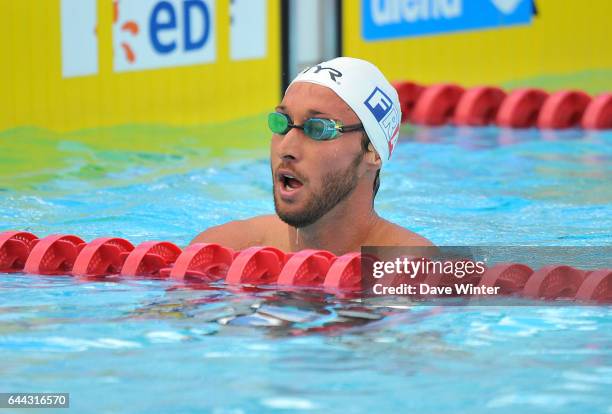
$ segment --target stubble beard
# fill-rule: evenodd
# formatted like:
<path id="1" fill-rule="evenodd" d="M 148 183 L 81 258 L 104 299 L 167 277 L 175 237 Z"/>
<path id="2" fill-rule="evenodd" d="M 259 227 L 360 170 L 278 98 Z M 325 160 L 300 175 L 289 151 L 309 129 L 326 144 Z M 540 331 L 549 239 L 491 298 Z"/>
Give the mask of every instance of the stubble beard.
<path id="1" fill-rule="evenodd" d="M 282 221 L 295 228 L 301 228 L 306 227 L 316 222 L 351 194 L 357 186 L 358 182 L 357 172 L 357 168 L 363 159 L 364 154 L 360 153 L 350 165 L 344 171 L 336 171 L 330 172 L 323 177 L 322 181 L 323 185 L 321 189 L 310 196 L 305 205 L 300 211 L 289 212 L 281 210 L 276 192 L 276 186 L 273 186 L 274 199 L 275 209 L 276 213 Z"/>

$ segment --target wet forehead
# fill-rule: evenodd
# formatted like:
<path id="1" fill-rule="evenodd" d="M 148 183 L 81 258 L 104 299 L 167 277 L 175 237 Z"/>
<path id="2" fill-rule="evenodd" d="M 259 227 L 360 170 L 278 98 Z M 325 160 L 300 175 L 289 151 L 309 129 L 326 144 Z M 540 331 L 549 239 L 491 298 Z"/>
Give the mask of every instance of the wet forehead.
<path id="1" fill-rule="evenodd" d="M 331 89 L 317 84 L 306 82 L 296 82 L 289 86 L 280 105 L 291 115 L 296 116 L 308 116 L 308 114 L 322 114 L 343 121 L 345 124 L 358 123 L 359 119 L 351 108 Z"/>

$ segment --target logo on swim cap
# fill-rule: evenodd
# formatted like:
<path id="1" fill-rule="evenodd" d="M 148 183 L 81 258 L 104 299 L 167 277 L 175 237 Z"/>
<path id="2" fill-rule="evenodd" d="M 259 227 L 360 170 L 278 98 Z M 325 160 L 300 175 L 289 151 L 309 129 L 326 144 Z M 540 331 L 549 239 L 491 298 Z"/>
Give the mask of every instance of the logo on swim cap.
<path id="1" fill-rule="evenodd" d="M 373 91 L 364 102 L 365 105 L 375 118 L 383 132 L 387 141 L 389 151 L 388 160 L 390 157 L 399 133 L 399 122 L 400 116 L 399 112 L 388 95 L 383 92 L 378 86 Z"/>
<path id="2" fill-rule="evenodd" d="M 320 72 L 325 70 L 328 71 L 330 77 L 332 81 L 337 82 L 337 78 L 342 77 L 342 73 L 338 70 L 330 67 L 322 67 L 321 65 L 317 65 L 317 66 L 310 67 L 304 70 L 301 74 L 306 73 L 312 69 L 315 69 L 313 73 L 317 74 Z"/>
<path id="3" fill-rule="evenodd" d="M 392 102 L 390 98 L 380 89 L 377 86 L 375 89 L 365 102 L 364 102 L 368 108 L 379 122 L 383 119 L 386 114 L 391 110 L 392 106 Z"/>

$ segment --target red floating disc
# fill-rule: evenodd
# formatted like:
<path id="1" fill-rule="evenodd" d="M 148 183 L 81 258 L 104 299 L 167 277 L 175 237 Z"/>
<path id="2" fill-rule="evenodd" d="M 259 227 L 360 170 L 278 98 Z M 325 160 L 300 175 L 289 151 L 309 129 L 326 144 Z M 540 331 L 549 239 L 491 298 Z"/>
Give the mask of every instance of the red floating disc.
<path id="1" fill-rule="evenodd" d="M 271 247 L 254 246 L 241 251 L 234 259 L 227 273 L 226 282 L 230 284 L 271 284 L 276 282 L 283 266 L 285 259 L 285 255 L 281 250 Z"/>
<path id="2" fill-rule="evenodd" d="M 584 279 L 584 272 L 570 266 L 560 265 L 552 265 L 543 267 L 528 278 L 522 293 L 527 297 L 536 298 L 552 299 L 574 297 Z"/>
<path id="3" fill-rule="evenodd" d="M 585 110 L 582 120 L 582 127 L 588 129 L 612 129 L 612 92 L 610 93 L 605 93 L 594 98 Z"/>
<path id="4" fill-rule="evenodd" d="M 72 270 L 73 276 L 98 276 L 115 275 L 119 274 L 123 266 L 128 253 L 132 251 L 135 247 L 128 241 L 121 238 L 97 238 L 85 246 L 81 251 L 77 257 Z"/>
<path id="5" fill-rule="evenodd" d="M 308 286 L 313 287 L 322 286 L 329 268 L 335 257 L 332 253 L 322 250 L 306 249 L 292 254 L 283 267 L 278 279 L 277 283 L 281 285 L 302 286 Z"/>
<path id="6" fill-rule="evenodd" d="M 461 87 L 453 84 L 440 84 L 427 87 L 420 96 L 414 108 L 411 119 L 413 123 L 434 126 L 439 126 L 447 123 L 452 119 L 456 106 L 465 90 Z"/>
<path id="7" fill-rule="evenodd" d="M 24 272 L 32 274 L 47 275 L 66 275 L 70 274 L 74 263 L 81 249 L 85 246 L 85 242 L 77 236 L 71 235 L 60 234 L 58 235 L 50 235 L 38 241 L 31 251 L 26 261 L 24 268 Z"/>
<path id="8" fill-rule="evenodd" d="M 576 293 L 576 299 L 584 301 L 594 301 L 600 303 L 612 303 L 612 269 L 601 269 L 589 273 Z"/>
<path id="9" fill-rule="evenodd" d="M 468 90 L 462 95 L 457 105 L 454 115 L 454 123 L 457 125 L 484 126 L 495 122 L 495 119 L 502 102 L 507 95 L 501 88 L 484 86 L 485 87 L 475 87 Z"/>
<path id="10" fill-rule="evenodd" d="M 0 273 L 9 273 L 22 271 L 33 246 L 38 242 L 38 238 L 33 234 L 28 232 L 9 231 L 0 233 Z"/>
<path id="11" fill-rule="evenodd" d="M 398 81 L 392 83 L 398 94 L 402 114 L 401 123 L 405 123 L 409 120 L 415 105 L 421 94 L 425 88 L 422 86 L 412 82 L 406 81 Z"/>
<path id="12" fill-rule="evenodd" d="M 233 250 L 214 243 L 196 243 L 186 248 L 180 255 L 171 269 L 168 274 L 171 279 L 175 280 L 196 279 L 200 281 L 215 281 L 224 278 L 233 260 L 234 254 Z"/>
<path id="13" fill-rule="evenodd" d="M 148 242 L 143 242 L 128 254 L 127 252 L 122 253 L 122 256 L 127 256 L 120 273 L 121 276 L 134 276 L 145 277 L 150 276 L 154 277 L 165 276 L 160 274 L 160 270 L 168 267 L 175 262 L 181 253 L 181 249 L 173 243 L 167 242 L 150 241 Z"/>
<path id="14" fill-rule="evenodd" d="M 592 97 L 581 91 L 563 90 L 554 93 L 549 96 L 544 103 L 539 114 L 538 121 L 538 127 L 544 129 L 559 129 L 570 128 L 579 126 L 584 113 Z"/>
<path id="15" fill-rule="evenodd" d="M 522 291 L 529 277 L 533 274 L 533 270 L 529 266 L 518 263 L 500 263 L 487 269 L 481 279 L 479 285 L 481 287 L 500 287 L 499 293 L 503 294 L 513 294 Z"/>
<path id="16" fill-rule="evenodd" d="M 353 252 L 337 257 L 330 267 L 325 278 L 323 285 L 325 288 L 349 290 L 361 290 L 361 254 L 358 252 Z"/>
<path id="17" fill-rule="evenodd" d="M 515 128 L 527 128 L 535 126 L 542 106 L 548 95 L 545 91 L 538 89 L 528 88 L 513 90 L 503 101 L 500 107 L 496 118 L 496 122 L 499 126 Z"/>

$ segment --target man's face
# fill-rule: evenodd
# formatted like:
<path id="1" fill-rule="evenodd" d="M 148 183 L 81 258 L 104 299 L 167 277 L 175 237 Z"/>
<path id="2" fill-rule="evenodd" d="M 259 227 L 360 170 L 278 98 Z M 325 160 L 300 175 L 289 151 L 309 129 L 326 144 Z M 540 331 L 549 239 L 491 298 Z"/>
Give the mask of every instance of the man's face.
<path id="1" fill-rule="evenodd" d="M 298 228 L 308 226 L 323 216 L 352 193 L 359 181 L 359 166 L 363 161 L 362 131 L 343 133 L 339 138 L 326 141 L 317 141 L 306 136 L 302 130 L 293 128 L 285 135 L 273 134 L 271 146 L 271 166 L 273 178 L 273 190 L 276 213 L 285 223 Z M 331 89 L 315 84 L 298 81 L 289 88 L 277 110 L 288 115 L 295 125 L 301 125 L 308 119 L 313 117 L 324 118 L 341 121 L 345 125 L 360 124 L 359 118 Z"/>

